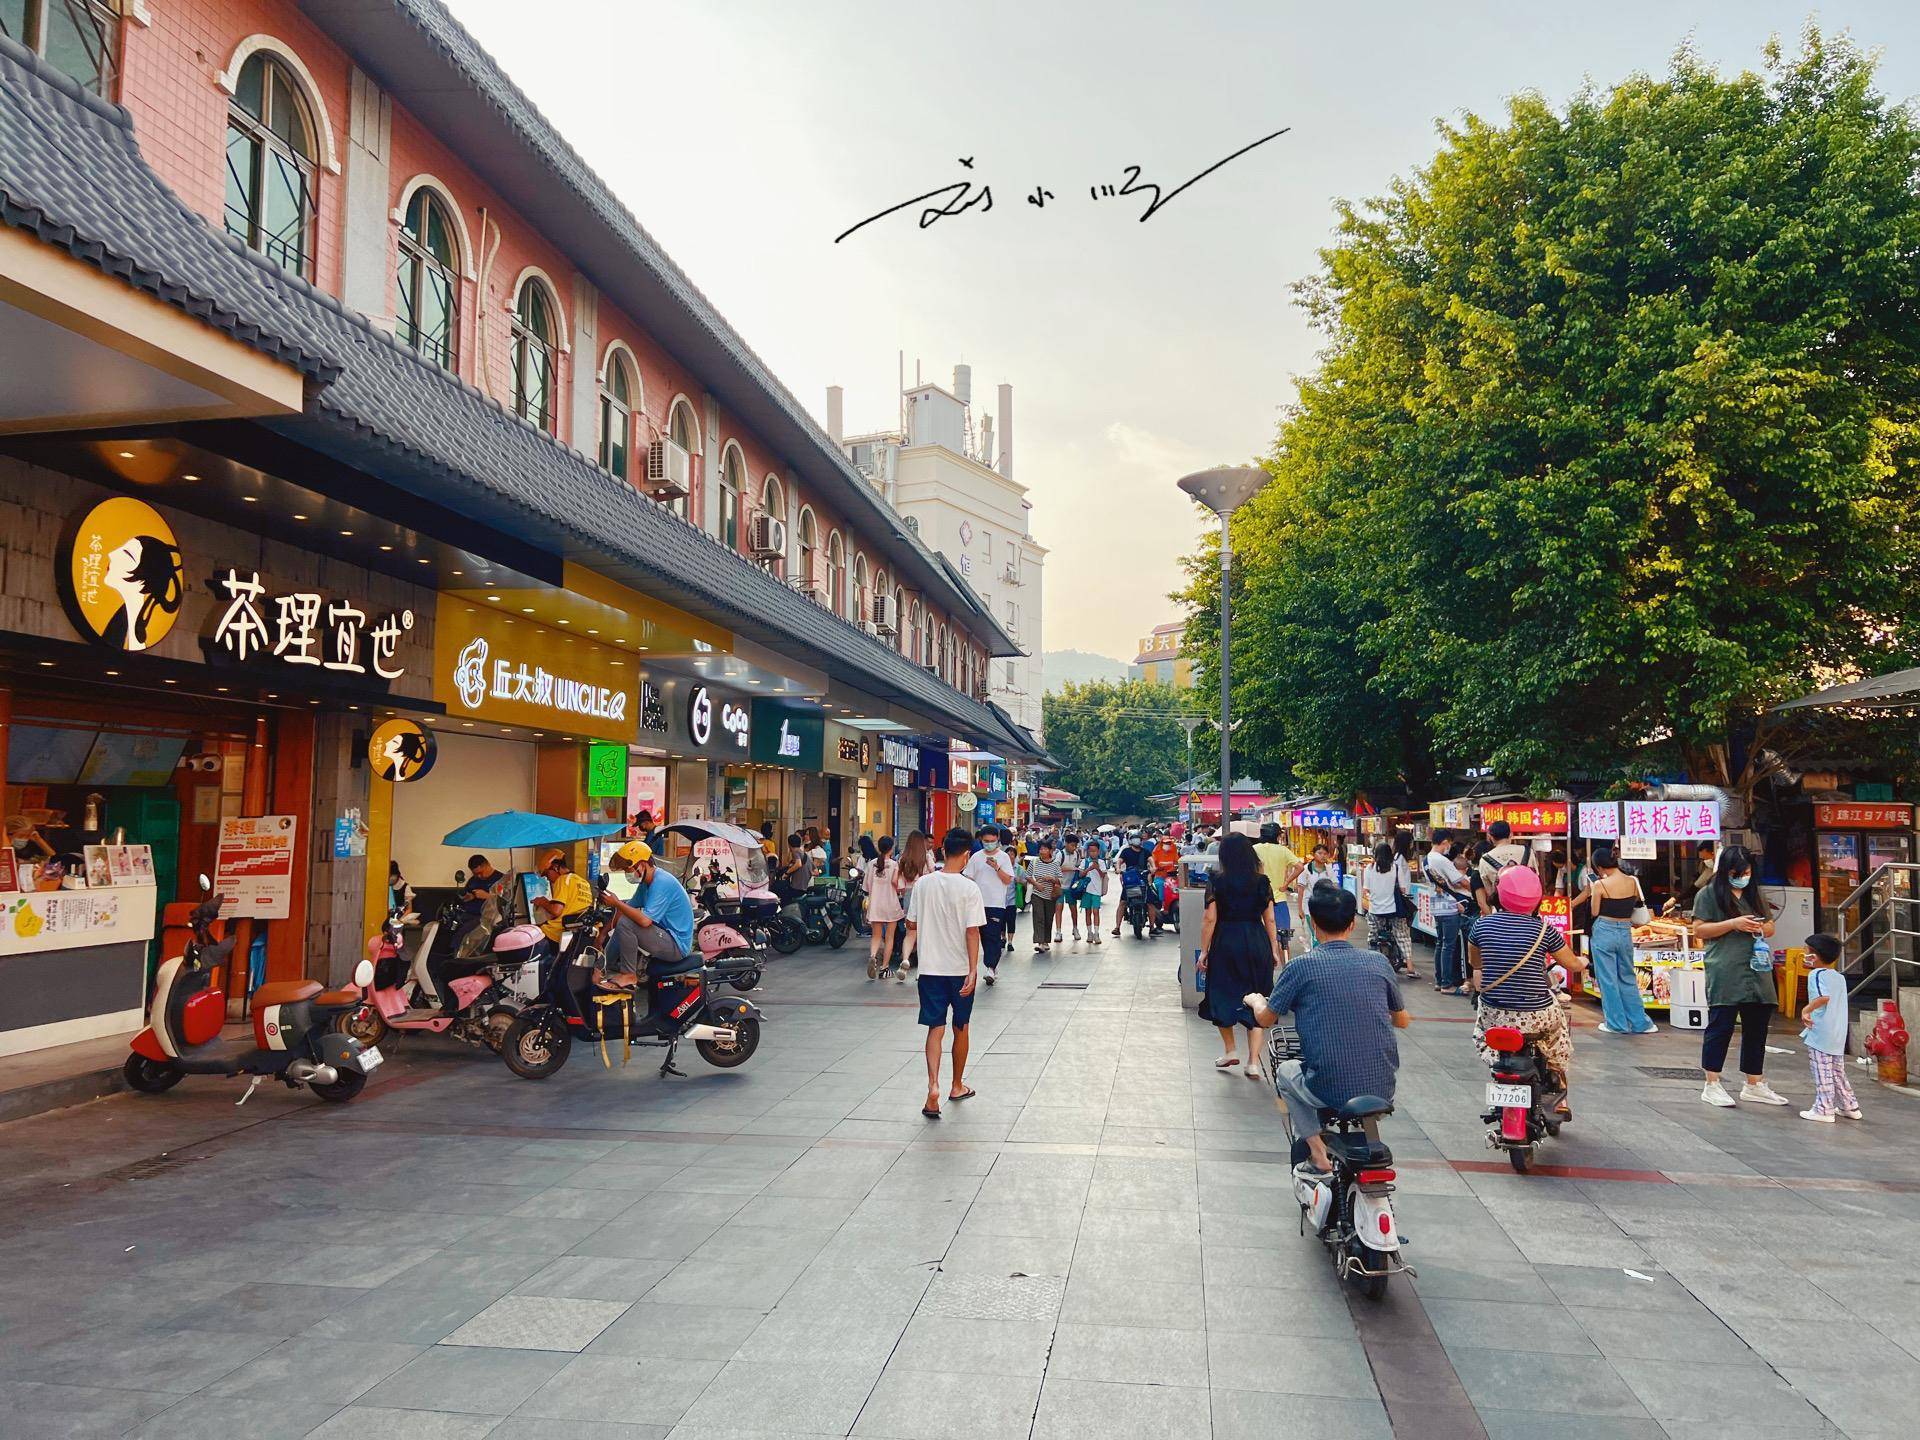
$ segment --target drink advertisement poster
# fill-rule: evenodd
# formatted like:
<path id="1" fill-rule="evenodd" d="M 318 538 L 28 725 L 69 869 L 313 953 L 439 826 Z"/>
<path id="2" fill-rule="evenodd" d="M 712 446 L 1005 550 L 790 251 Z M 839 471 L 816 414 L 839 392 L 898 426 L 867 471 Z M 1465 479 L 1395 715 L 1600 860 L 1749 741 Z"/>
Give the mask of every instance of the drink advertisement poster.
<path id="1" fill-rule="evenodd" d="M 272 815 L 253 817 L 229 817 L 222 819 L 216 859 L 215 892 L 225 897 L 221 916 L 280 919 L 289 917 L 297 841 L 297 817 Z"/>

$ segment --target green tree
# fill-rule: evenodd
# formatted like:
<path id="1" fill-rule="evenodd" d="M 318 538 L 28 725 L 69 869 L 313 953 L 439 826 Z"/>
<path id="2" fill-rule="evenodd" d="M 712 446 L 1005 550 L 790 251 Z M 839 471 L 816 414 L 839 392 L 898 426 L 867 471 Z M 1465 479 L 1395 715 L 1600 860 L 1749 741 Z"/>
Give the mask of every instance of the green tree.
<path id="1" fill-rule="evenodd" d="M 1080 795 L 1091 811 L 1101 814 L 1126 815 L 1155 813 L 1146 797 L 1170 792 L 1186 778 L 1186 735 L 1176 716 L 1194 711 L 1193 692 L 1142 680 L 1069 684 L 1043 697 L 1043 721 L 1047 747 L 1063 764 L 1053 782 Z"/>
<path id="2" fill-rule="evenodd" d="M 1237 704 L 1281 689 L 1260 739 L 1310 774 L 1414 778 L 1424 765 L 1486 762 L 1533 784 L 1613 767 L 1649 744 L 1665 744 L 1694 776 L 1748 791 L 1792 749 L 1768 706 L 1832 679 L 1917 663 L 1908 615 L 1920 598 L 1916 429 L 1920 400 L 1920 127 L 1876 92 L 1869 57 L 1810 28 L 1797 55 L 1769 45 L 1764 73 L 1722 77 L 1683 51 L 1663 80 L 1643 76 L 1577 96 L 1561 111 L 1523 95 L 1498 124 L 1473 116 L 1443 129 L 1439 154 L 1380 199 L 1341 207 L 1337 240 L 1300 294 L 1329 346 L 1283 423 L 1269 463 L 1278 479 L 1236 523 L 1236 548 L 1245 558 L 1235 650 Z M 1199 645 L 1209 643 L 1217 590 L 1202 560 L 1189 593 Z"/>

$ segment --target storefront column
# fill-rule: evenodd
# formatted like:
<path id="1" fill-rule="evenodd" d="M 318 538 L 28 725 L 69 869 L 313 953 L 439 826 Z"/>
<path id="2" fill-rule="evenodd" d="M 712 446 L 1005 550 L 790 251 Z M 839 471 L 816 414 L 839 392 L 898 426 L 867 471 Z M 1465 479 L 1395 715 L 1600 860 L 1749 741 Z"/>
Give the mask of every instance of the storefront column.
<path id="1" fill-rule="evenodd" d="M 312 859 L 319 854 L 321 839 L 316 833 L 313 802 L 315 721 L 314 715 L 288 711 L 275 724 L 275 741 L 272 752 L 271 809 L 249 809 L 248 814 L 281 814 L 294 816 L 298 835 L 306 837 L 307 868 L 295 865 L 286 919 L 268 922 L 267 975 L 268 981 L 308 979 L 308 945 L 309 887 L 313 871 Z M 314 964 L 324 966 L 325 957 L 316 957 Z M 324 843 L 331 847 L 330 828 Z"/>
<path id="2" fill-rule="evenodd" d="M 4 787 L 8 761 L 8 743 L 12 721 L 11 712 L 12 692 L 9 687 L 0 686 L 0 787 Z"/>
<path id="3" fill-rule="evenodd" d="M 354 738 L 361 723 L 359 715 L 335 712 L 314 717 L 313 764 L 313 824 L 311 828 L 310 904 L 306 933 L 305 977 L 331 985 L 349 980 L 368 932 L 363 926 L 368 891 L 384 891 L 384 884 L 374 882 L 370 853 L 344 857 L 334 854 L 335 821 L 357 815 L 361 826 L 369 825 L 370 770 Z M 379 873 L 384 881 L 384 858 Z"/>
<path id="4" fill-rule="evenodd" d="M 579 820 L 585 783 L 583 747 L 573 741 L 541 743 L 537 748 L 535 783 L 535 808 L 540 813 L 570 820 Z M 586 874 L 587 848 L 583 842 L 568 848 L 571 866 L 579 873 Z M 538 863 L 539 855 L 537 851 L 527 863 L 530 867 Z M 542 853 L 548 847 L 538 847 Z"/>
<path id="5" fill-rule="evenodd" d="M 396 786 L 390 782 L 373 779 L 369 768 L 365 812 L 368 834 L 363 883 L 362 923 L 361 928 L 363 939 L 377 931 L 385 921 L 389 908 L 387 880 L 392 854 L 393 797 Z"/>

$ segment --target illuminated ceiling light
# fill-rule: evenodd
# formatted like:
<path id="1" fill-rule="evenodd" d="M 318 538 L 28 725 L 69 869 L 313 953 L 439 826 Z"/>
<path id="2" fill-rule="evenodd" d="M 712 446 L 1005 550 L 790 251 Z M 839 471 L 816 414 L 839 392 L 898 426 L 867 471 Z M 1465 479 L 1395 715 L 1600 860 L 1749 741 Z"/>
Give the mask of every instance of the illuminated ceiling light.
<path id="1" fill-rule="evenodd" d="M 177 680 L 170 678 L 166 678 L 162 682 L 167 685 L 174 685 L 178 683 Z"/>
<path id="2" fill-rule="evenodd" d="M 474 722 L 462 722 L 462 728 L 474 728 Z"/>
<path id="3" fill-rule="evenodd" d="M 428 557 L 420 557 L 417 561 L 418 564 L 423 565 L 429 565 L 431 562 Z"/>
<path id="4" fill-rule="evenodd" d="M 343 537 L 351 537 L 354 532 L 349 529 L 343 529 L 338 532 Z"/>
<path id="5" fill-rule="evenodd" d="M 450 573 L 455 576 L 461 576 L 465 573 L 459 569 L 454 569 Z"/>
<path id="6" fill-rule="evenodd" d="M 391 544 L 383 544 L 378 547 L 383 552 L 388 552 L 392 551 L 393 547 Z"/>
<path id="7" fill-rule="evenodd" d="M 565 618 L 561 618 L 556 621 L 557 625 L 566 626 L 571 622 Z"/>
<path id="8" fill-rule="evenodd" d="M 521 614 L 534 614 L 534 607 L 521 607 Z"/>
<path id="9" fill-rule="evenodd" d="M 119 452 L 119 458 L 128 459 L 135 458 L 133 451 L 123 450 Z"/>
<path id="10" fill-rule="evenodd" d="M 55 662 L 48 660 L 43 660 L 38 663 L 41 668 L 54 668 Z"/>
<path id="11" fill-rule="evenodd" d="M 184 481 L 191 482 L 198 482 L 201 478 L 198 474 L 185 474 L 181 477 Z"/>
<path id="12" fill-rule="evenodd" d="M 296 513 L 291 517 L 297 521 L 306 521 L 309 517 L 305 514 L 301 513 Z"/>
<path id="13" fill-rule="evenodd" d="M 501 601 L 502 597 L 496 594 L 491 594 L 486 597 L 489 602 L 498 603 Z"/>
<path id="14" fill-rule="evenodd" d="M 242 497 L 244 503 L 258 503 L 258 497 L 250 495 L 247 495 Z"/>
<path id="15" fill-rule="evenodd" d="M 216 687 L 218 693 L 229 693 L 229 687 L 224 686 Z"/>
<path id="16" fill-rule="evenodd" d="M 586 632 L 590 635 L 598 635 L 599 631 L 593 628 L 589 628 Z"/>
<path id="17" fill-rule="evenodd" d="M 120 672 L 117 670 L 110 669 L 104 672 L 107 676 L 114 677 L 119 676 Z"/>

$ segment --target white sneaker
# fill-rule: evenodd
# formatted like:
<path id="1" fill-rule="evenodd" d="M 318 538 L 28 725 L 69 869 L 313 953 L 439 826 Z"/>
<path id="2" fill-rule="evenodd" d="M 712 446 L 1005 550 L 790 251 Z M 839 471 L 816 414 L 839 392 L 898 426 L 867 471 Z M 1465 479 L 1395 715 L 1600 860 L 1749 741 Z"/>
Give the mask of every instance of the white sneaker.
<path id="1" fill-rule="evenodd" d="M 1800 1118 L 1810 1121 L 1830 1124 L 1835 1123 L 1836 1116 L 1832 1113 L 1822 1113 L 1811 1109 L 1800 1112 Z"/>
<path id="2" fill-rule="evenodd" d="M 1864 1117 L 1863 1112 L 1858 1109 L 1852 1109 L 1847 1111 L 1841 1112 L 1844 1117 L 1850 1120 L 1859 1121 L 1863 1121 Z"/>
<path id="3" fill-rule="evenodd" d="M 1659 1033 L 1660 1026 L 1653 1022 L 1649 1022 L 1649 1027 L 1644 1031 L 1635 1033 L 1650 1035 Z"/>
<path id="4" fill-rule="evenodd" d="M 1603 1021 L 1596 1027 L 1597 1033 L 1608 1034 L 1617 1034 L 1621 1032 L 1615 1030 Z"/>
<path id="5" fill-rule="evenodd" d="M 1789 1104 L 1785 1097 L 1779 1096 L 1764 1080 L 1757 1084 L 1750 1083 L 1743 1086 L 1740 1097 L 1741 1100 L 1775 1106 L 1785 1106 Z"/>
<path id="6" fill-rule="evenodd" d="M 1705 1084 L 1701 1093 L 1702 1101 L 1711 1105 L 1724 1108 L 1731 1108 L 1737 1103 L 1720 1081 L 1713 1081 Z"/>

